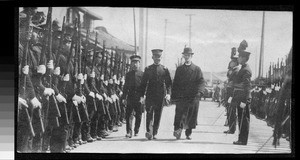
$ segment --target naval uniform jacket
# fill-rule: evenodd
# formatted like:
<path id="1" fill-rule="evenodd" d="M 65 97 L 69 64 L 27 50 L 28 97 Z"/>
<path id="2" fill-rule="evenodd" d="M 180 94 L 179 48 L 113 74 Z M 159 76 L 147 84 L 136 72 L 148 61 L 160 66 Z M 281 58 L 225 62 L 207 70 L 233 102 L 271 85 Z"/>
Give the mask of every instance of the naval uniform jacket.
<path id="1" fill-rule="evenodd" d="M 239 71 L 236 76 L 234 76 L 233 82 L 235 90 L 237 90 L 237 89 L 241 91 L 240 94 L 235 94 L 236 96 L 235 98 L 240 100 L 245 103 L 247 100 L 251 98 L 251 80 L 252 72 L 248 64 L 244 64 L 246 65 L 242 65 L 240 70 Z"/>
<path id="2" fill-rule="evenodd" d="M 139 96 L 142 97 L 146 94 L 146 107 L 149 106 L 156 106 L 161 107 L 163 102 L 163 98 L 165 97 L 166 93 L 169 94 L 171 93 L 171 88 L 172 82 L 169 71 L 166 67 L 160 64 L 156 65 L 157 64 L 153 64 L 147 67 L 146 67 L 143 75 L 140 89 Z"/>
<path id="3" fill-rule="evenodd" d="M 139 70 L 134 71 L 134 70 L 131 71 L 127 73 L 126 74 L 125 79 L 125 83 L 123 88 L 123 92 L 122 99 L 127 99 L 128 103 L 130 104 L 139 102 L 140 98 L 138 94 L 138 90 L 141 85 L 142 78 L 143 74 L 143 72 Z"/>

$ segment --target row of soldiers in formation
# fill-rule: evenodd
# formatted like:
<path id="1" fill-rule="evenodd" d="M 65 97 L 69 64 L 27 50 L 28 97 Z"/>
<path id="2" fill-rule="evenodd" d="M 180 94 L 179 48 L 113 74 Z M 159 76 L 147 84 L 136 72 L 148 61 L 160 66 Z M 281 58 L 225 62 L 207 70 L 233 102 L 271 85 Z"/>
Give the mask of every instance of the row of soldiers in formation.
<path id="1" fill-rule="evenodd" d="M 40 24 L 44 21 L 36 12 L 37 8 L 31 7 L 24 7 L 24 10 L 20 13 L 19 38 L 19 89 L 17 135 L 17 151 L 22 153 L 27 152 L 57 152 L 65 152 L 79 145 L 100 140 L 113 132 L 118 131 L 118 127 L 126 122 L 126 105 L 120 103 L 120 99 L 124 85 L 124 74 L 130 70 L 124 55 L 122 60 L 122 57 L 114 51 L 107 51 L 104 46 L 101 51 L 97 45 L 97 34 L 94 45 L 89 45 L 88 38 L 89 32 L 84 42 L 81 36 L 80 19 L 75 19 L 73 24 L 59 26 L 57 21 L 52 21 L 52 8 L 49 7 L 45 26 Z"/>
<path id="2" fill-rule="evenodd" d="M 186 139 L 191 140 L 192 129 L 196 128 L 200 98 L 204 95 L 205 83 L 200 67 L 192 63 L 193 52 L 191 48 L 185 48 L 182 54 L 185 61 L 183 65 L 178 66 L 172 83 L 168 69 L 160 64 L 162 52 L 161 48 L 152 50 L 154 64 L 145 68 L 144 73 L 138 69 L 141 57 L 134 55 L 130 57 L 132 70 L 116 68 L 117 64 L 112 58 L 113 52 L 110 53 L 110 61 L 105 47 L 98 51 L 95 46 L 92 50 L 88 50 L 87 40 L 81 44 L 80 19 L 75 19 L 74 26 L 63 26 L 61 30 L 57 27 L 53 27 L 52 18 L 52 8 L 49 7 L 46 24 L 40 29 L 30 22 L 35 12 L 27 8 L 22 13 L 25 18 L 21 19 L 19 39 L 19 96 L 17 150 L 21 152 L 44 152 L 50 147 L 50 152 L 64 152 L 69 148 L 75 147 L 79 144 L 100 140 L 109 135 L 110 131 L 117 131 L 119 126 L 126 121 L 126 137 L 131 138 L 133 133 L 131 127 L 133 111 L 135 112 L 136 120 L 133 134 L 138 135 L 141 116 L 143 108 L 141 104 L 145 104 L 146 116 L 146 138 L 150 140 L 157 138 L 158 131 L 164 102 L 171 102 L 176 104 L 173 135 L 180 140 L 182 130 L 185 129 Z M 238 140 L 232 143 L 238 145 L 247 145 L 250 119 L 249 112 L 249 106 L 251 102 L 251 70 L 247 62 L 251 53 L 246 51 L 247 41 L 242 41 L 238 49 L 239 57 L 232 57 L 232 61 L 229 65 L 233 70 L 228 72 L 229 82 L 227 88 L 227 101 L 232 107 L 226 107 L 230 110 L 237 110 L 240 129 Z M 233 115 L 228 118 L 230 129 L 225 133 L 232 133 Z M 125 78 L 118 76 L 120 72 L 115 71 L 127 72 Z M 234 111 L 226 111 L 230 114 Z M 94 44 L 97 46 L 97 39 Z M 240 64 L 241 68 L 236 67 Z"/>
<path id="3" fill-rule="evenodd" d="M 285 67 L 286 73 L 279 82 L 271 85 L 265 85 L 271 83 L 266 81 L 264 84 L 252 85 L 251 93 L 250 112 L 258 118 L 266 121 L 268 125 L 274 128 L 273 140 L 273 144 L 275 147 L 279 144 L 279 140 L 281 137 L 285 138 L 290 142 L 291 126 L 291 109 L 292 103 L 291 98 L 291 85 L 292 77 L 291 79 L 292 69 L 292 49 L 288 56 L 287 61 L 288 63 Z M 236 110 L 237 104 L 232 100 L 233 90 L 232 85 L 234 85 L 233 77 L 236 76 L 240 68 L 238 67 L 237 58 L 235 55 L 235 48 L 232 48 L 231 59 L 230 63 L 229 63 L 227 75 L 228 79 L 228 83 L 225 83 L 221 91 L 221 103 L 226 107 L 227 115 L 226 113 L 227 118 L 225 122 L 225 126 L 229 126 L 229 130 L 223 132 L 229 134 L 235 133 L 236 129 Z"/>
<path id="4" fill-rule="evenodd" d="M 17 141 L 17 152 L 46 152 L 49 148 L 50 152 L 65 152 L 73 147 L 104 138 L 112 132 L 117 131 L 119 126 L 126 121 L 126 137 L 132 138 L 133 133 L 131 126 L 134 113 L 136 118 L 134 130 L 134 135 L 138 136 L 143 109 L 147 110 L 146 119 L 146 138 L 150 140 L 157 138 L 163 105 L 170 102 L 171 98 L 176 104 L 176 111 L 174 123 L 174 136 L 180 140 L 182 129 L 186 129 L 185 133 L 187 139 L 191 140 L 192 129 L 196 128 L 199 103 L 204 91 L 205 82 L 200 68 L 191 62 L 193 53 L 191 48 L 185 48 L 183 53 L 186 63 L 177 68 L 172 89 L 172 96 L 170 96 L 172 83 L 169 71 L 166 67 L 160 64 L 162 52 L 161 48 L 152 50 L 154 64 L 146 67 L 144 72 L 139 70 L 141 57 L 137 55 L 131 55 L 131 70 L 115 67 L 121 64 L 115 62 L 112 56 L 114 52 L 110 52 L 110 57 L 104 46 L 101 50 L 97 50 L 97 38 L 93 49 L 89 51 L 87 43 L 81 43 L 80 20 L 76 19 L 74 25 L 63 26 L 61 30 L 57 23 L 52 23 L 52 8 L 49 7 L 46 24 L 43 26 L 32 23 L 32 19 L 35 15 L 35 9 L 26 8 L 21 12 L 19 38 L 19 87 Z M 127 72 L 125 77 L 120 79 L 116 77 L 120 74 Z M 144 109 L 143 104 L 147 106 Z"/>

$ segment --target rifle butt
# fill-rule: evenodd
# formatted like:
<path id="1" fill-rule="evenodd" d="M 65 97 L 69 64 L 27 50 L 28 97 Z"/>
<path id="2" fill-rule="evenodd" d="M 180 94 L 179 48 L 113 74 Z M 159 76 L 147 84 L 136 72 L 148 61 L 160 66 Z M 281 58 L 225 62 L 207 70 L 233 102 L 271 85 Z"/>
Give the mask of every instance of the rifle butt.
<path id="1" fill-rule="evenodd" d="M 24 108 L 24 109 L 26 116 L 26 120 L 28 124 L 29 128 L 30 135 L 33 137 L 35 137 L 35 133 L 33 128 L 30 116 L 28 111 L 27 108 Z"/>
<path id="2" fill-rule="evenodd" d="M 39 117 L 38 115 L 39 119 L 39 121 L 42 133 L 44 133 L 45 132 L 44 123 L 42 118 L 41 109 L 39 108 L 37 109 Z"/>
<path id="3" fill-rule="evenodd" d="M 54 96 L 55 95 L 51 95 L 49 98 L 50 106 L 48 107 L 53 106 L 54 107 L 53 110 L 54 108 L 54 113 L 56 117 L 61 117 L 61 114 L 59 109 L 58 104 Z"/>
<path id="4" fill-rule="evenodd" d="M 63 105 L 66 119 L 66 124 L 70 124 L 68 116 L 67 108 L 65 102 Z"/>
<path id="5" fill-rule="evenodd" d="M 74 106 L 76 111 L 76 116 L 79 123 L 82 122 L 79 110 L 77 106 Z"/>

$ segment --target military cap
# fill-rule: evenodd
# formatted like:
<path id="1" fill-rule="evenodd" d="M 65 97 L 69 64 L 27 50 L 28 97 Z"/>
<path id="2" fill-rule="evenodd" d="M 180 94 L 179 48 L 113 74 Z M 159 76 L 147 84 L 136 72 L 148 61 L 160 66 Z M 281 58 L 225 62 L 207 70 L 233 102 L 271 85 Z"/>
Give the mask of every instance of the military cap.
<path id="1" fill-rule="evenodd" d="M 45 16 L 44 12 L 37 12 L 37 14 L 36 12 L 32 18 L 32 23 L 34 23 L 36 25 L 42 24 L 46 19 L 46 14 Z"/>
<path id="2" fill-rule="evenodd" d="M 58 30 L 62 27 L 59 26 L 59 22 L 56 18 L 52 23 L 52 28 L 55 32 L 55 30 Z"/>
<path id="3" fill-rule="evenodd" d="M 245 50 L 248 46 L 248 42 L 247 44 L 246 40 L 244 40 L 240 43 L 239 48 L 239 50 Z"/>
<path id="4" fill-rule="evenodd" d="M 161 56 L 162 55 L 162 51 L 164 50 L 161 49 L 153 49 L 151 50 L 153 55 L 157 55 Z"/>
<path id="5" fill-rule="evenodd" d="M 74 29 L 74 25 L 72 24 L 66 24 L 65 29 L 65 33 L 72 35 L 71 36 L 75 33 Z"/>
<path id="6" fill-rule="evenodd" d="M 238 56 L 241 57 L 249 57 L 251 53 L 246 51 L 240 51 Z"/>
<path id="7" fill-rule="evenodd" d="M 192 54 L 193 55 L 194 54 L 191 48 L 187 47 L 185 48 L 184 49 L 182 54 Z"/>
<path id="8" fill-rule="evenodd" d="M 141 59 L 142 58 L 138 55 L 133 55 L 131 56 L 130 57 L 131 61 L 140 61 Z"/>

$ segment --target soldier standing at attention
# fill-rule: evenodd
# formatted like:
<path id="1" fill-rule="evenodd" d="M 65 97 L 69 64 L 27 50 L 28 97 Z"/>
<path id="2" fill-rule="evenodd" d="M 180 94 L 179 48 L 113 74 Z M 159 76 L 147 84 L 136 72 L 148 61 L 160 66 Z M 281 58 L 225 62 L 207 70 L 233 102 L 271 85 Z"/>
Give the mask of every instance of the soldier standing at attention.
<path id="1" fill-rule="evenodd" d="M 233 89 L 234 91 L 233 84 L 233 80 L 234 78 L 237 74 L 240 68 L 239 69 L 238 59 L 237 61 L 238 57 L 236 55 L 236 48 L 232 48 L 231 59 L 230 63 L 229 61 L 227 76 L 228 80 L 228 84 L 226 88 L 226 94 L 227 92 L 225 99 L 226 103 L 227 115 L 227 119 L 229 128 L 226 132 L 225 130 L 224 133 L 229 134 L 234 134 L 236 129 L 236 104 L 232 103 L 231 103 L 233 95 Z M 241 45 L 240 46 L 241 48 Z"/>
<path id="2" fill-rule="evenodd" d="M 193 53 L 191 48 L 184 48 L 183 55 L 185 62 L 183 65 L 179 66 L 176 70 L 172 88 L 172 94 L 171 98 L 176 104 L 174 123 L 174 131 L 173 135 L 179 140 L 181 136 L 182 129 L 186 129 L 185 132 L 187 140 L 191 140 L 192 129 L 195 129 L 197 124 L 197 119 L 199 106 L 199 102 L 204 93 L 205 87 L 205 81 L 201 69 L 199 67 L 192 63 L 192 59 Z"/>
<path id="3" fill-rule="evenodd" d="M 245 51 L 243 50 L 239 50 L 238 61 L 238 62 L 241 66 L 241 68 L 233 80 L 234 88 L 232 103 L 236 103 L 237 105 L 238 117 L 238 125 L 240 129 L 240 132 L 238 137 L 238 141 L 233 142 L 233 144 L 238 145 L 247 145 L 249 131 L 250 119 L 249 108 L 251 101 L 251 80 L 252 72 L 247 62 L 249 60 L 250 52 Z"/>
<path id="4" fill-rule="evenodd" d="M 160 120 L 163 107 L 162 104 L 165 97 L 167 99 L 165 100 L 170 100 L 170 94 L 172 82 L 169 71 L 166 67 L 160 64 L 162 52 L 164 50 L 158 49 L 153 49 L 152 52 L 153 56 L 152 57 L 154 64 L 150 65 L 151 66 L 146 67 L 142 78 L 140 93 L 140 101 L 142 102 L 144 100 L 144 96 L 146 93 L 146 109 L 147 113 L 146 118 L 146 131 L 147 131 L 145 135 L 149 140 L 151 140 L 153 135 L 153 139 L 156 139 L 157 132 L 159 127 Z M 153 114 L 154 116 L 154 121 L 153 118 Z M 146 90 L 147 87 L 147 92 Z"/>
<path id="5" fill-rule="evenodd" d="M 143 72 L 139 70 L 140 63 L 141 57 L 137 55 L 133 55 L 129 58 L 131 59 L 131 64 L 132 70 L 126 74 L 126 75 L 122 98 L 123 104 L 126 105 L 126 133 L 127 131 L 126 137 L 132 138 L 132 130 L 133 110 L 135 113 L 135 119 L 136 117 L 134 131 L 134 136 L 137 136 L 138 134 L 141 122 L 142 112 L 142 107 L 140 101 L 139 103 L 140 97 L 135 93 L 137 93 L 140 86 L 143 74 Z"/>

